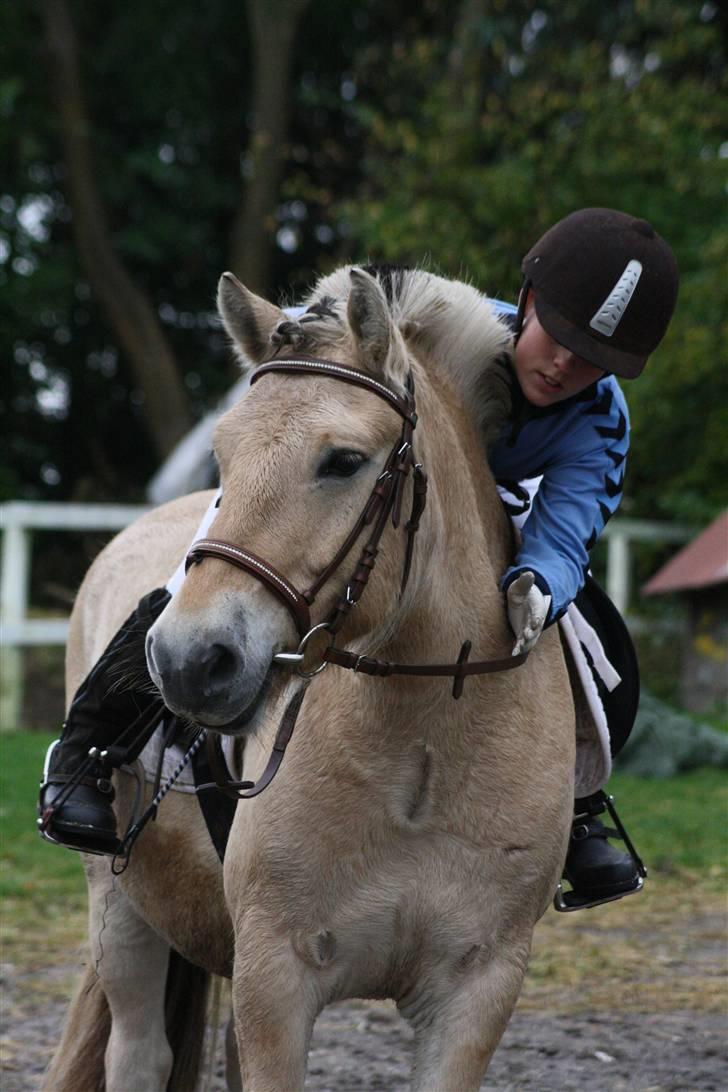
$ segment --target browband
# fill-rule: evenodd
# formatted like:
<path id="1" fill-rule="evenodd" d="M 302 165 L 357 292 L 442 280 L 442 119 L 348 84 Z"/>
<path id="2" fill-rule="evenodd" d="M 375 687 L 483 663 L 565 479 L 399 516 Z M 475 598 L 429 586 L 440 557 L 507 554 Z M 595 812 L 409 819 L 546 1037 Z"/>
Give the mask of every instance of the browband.
<path id="1" fill-rule="evenodd" d="M 388 387 L 371 376 L 348 365 L 312 357 L 300 356 L 295 358 L 274 359 L 264 362 L 253 372 L 250 382 L 251 386 L 264 375 L 270 372 L 282 372 L 292 374 L 319 373 L 369 390 L 386 401 L 406 420 L 414 427 L 417 419 L 414 410 L 414 400 L 409 391 L 405 397 L 400 396 Z"/>

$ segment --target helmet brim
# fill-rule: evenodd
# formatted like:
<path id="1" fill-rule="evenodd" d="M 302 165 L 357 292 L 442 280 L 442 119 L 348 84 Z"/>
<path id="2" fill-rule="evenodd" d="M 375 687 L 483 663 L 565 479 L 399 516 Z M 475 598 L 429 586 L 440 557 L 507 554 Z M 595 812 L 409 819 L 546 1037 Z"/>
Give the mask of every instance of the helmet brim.
<path id="1" fill-rule="evenodd" d="M 568 350 L 589 363 L 621 378 L 630 379 L 638 377 L 646 364 L 648 356 L 632 354 L 615 348 L 597 335 L 592 336 L 570 322 L 547 303 L 536 292 L 534 296 L 535 309 L 540 324 L 553 339 Z"/>

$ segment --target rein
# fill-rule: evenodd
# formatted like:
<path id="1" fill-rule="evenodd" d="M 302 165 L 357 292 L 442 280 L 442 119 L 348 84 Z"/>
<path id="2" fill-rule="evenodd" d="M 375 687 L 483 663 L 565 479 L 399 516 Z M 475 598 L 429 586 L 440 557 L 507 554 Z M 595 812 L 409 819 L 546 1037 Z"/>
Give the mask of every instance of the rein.
<path id="1" fill-rule="evenodd" d="M 322 652 L 320 664 L 314 670 L 303 670 L 306 645 L 315 633 L 326 630 L 333 639 L 342 627 L 350 610 L 359 602 L 374 567 L 382 535 L 390 518 L 395 529 L 399 527 L 405 483 L 411 471 L 413 475 L 412 509 L 404 527 L 407 537 L 400 591 L 401 597 L 409 579 L 415 537 L 427 499 L 427 474 L 414 457 L 413 436 L 417 422 L 413 376 L 409 374 L 404 397 L 365 373 L 340 363 L 308 357 L 266 361 L 252 374 L 251 385 L 269 373 L 320 374 L 366 389 L 386 401 L 402 417 L 402 429 L 360 515 L 337 553 L 312 585 L 303 592 L 264 559 L 233 544 L 217 539 L 201 539 L 192 544 L 186 560 L 186 569 L 210 556 L 223 560 L 257 577 L 288 608 L 301 638 L 297 651 L 275 653 L 273 662 L 293 668 L 304 682 L 287 704 L 267 765 L 258 782 L 230 781 L 218 743 L 208 734 L 209 758 L 217 781 L 198 789 L 217 787 L 237 798 L 247 798 L 260 794 L 274 778 L 289 743 L 309 681 L 329 664 L 379 678 L 397 675 L 453 677 L 453 698 L 461 697 L 465 676 L 505 671 L 518 667 L 526 661 L 528 653 L 491 660 L 469 662 L 471 641 L 464 641 L 456 662 L 441 664 L 398 664 L 359 655 L 331 644 Z M 353 573 L 326 620 L 312 626 L 310 608 L 323 587 L 342 564 L 365 529 L 371 527 Z"/>

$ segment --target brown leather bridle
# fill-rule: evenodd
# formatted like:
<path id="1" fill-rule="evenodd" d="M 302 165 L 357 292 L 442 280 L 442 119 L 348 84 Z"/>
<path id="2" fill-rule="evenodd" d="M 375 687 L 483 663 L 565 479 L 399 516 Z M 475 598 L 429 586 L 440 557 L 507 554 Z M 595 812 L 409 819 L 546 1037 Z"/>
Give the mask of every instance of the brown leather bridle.
<path id="1" fill-rule="evenodd" d="M 492 660 L 468 662 L 472 642 L 465 640 L 456 662 L 441 664 L 399 664 L 375 659 L 335 647 L 332 641 L 322 654 L 321 662 L 312 672 L 303 669 L 306 644 L 315 633 L 325 630 L 334 638 L 363 593 L 376 562 L 379 543 L 390 517 L 395 530 L 400 524 L 403 493 L 410 471 L 413 475 L 412 508 L 404 529 L 407 535 L 400 593 L 404 592 L 410 574 L 415 536 L 426 504 L 428 479 L 422 465 L 414 459 L 413 436 L 417 421 L 413 377 L 409 375 L 403 397 L 368 374 L 341 363 L 300 356 L 293 359 L 277 359 L 264 362 L 252 375 L 251 386 L 269 373 L 319 374 L 361 387 L 383 398 L 402 417 L 402 428 L 361 513 L 341 547 L 312 585 L 302 592 L 268 562 L 248 550 L 222 540 L 205 538 L 194 542 L 187 556 L 187 568 L 209 557 L 219 558 L 255 576 L 288 607 L 301 639 L 297 651 L 276 653 L 273 658 L 277 664 L 293 667 L 306 682 L 330 664 L 372 676 L 408 675 L 453 677 L 453 698 L 461 697 L 465 676 L 503 671 L 521 666 L 529 653 Z M 210 753 L 217 786 L 240 798 L 258 795 L 271 781 L 280 765 L 305 693 L 302 686 L 288 703 L 265 771 L 257 782 L 232 782 L 222 768 L 218 745 Z M 366 528 L 371 528 L 353 573 L 327 618 L 312 626 L 310 609 L 322 588 L 342 564 Z"/>

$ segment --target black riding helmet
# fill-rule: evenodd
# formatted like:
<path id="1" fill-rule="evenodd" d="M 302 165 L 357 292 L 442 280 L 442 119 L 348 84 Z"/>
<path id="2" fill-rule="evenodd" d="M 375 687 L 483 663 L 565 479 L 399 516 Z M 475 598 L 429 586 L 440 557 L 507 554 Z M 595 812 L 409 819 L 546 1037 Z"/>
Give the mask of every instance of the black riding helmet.
<path id="1" fill-rule="evenodd" d="M 522 262 L 523 281 L 516 329 L 520 334 L 529 289 L 533 289 L 535 309 L 540 324 L 554 340 L 593 365 L 626 379 L 639 376 L 648 358 L 662 340 L 676 305 L 679 276 L 673 252 L 648 221 L 612 209 L 588 208 L 573 212 L 553 226 L 528 252 Z"/>

